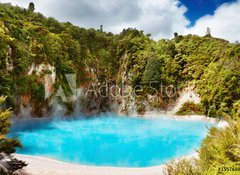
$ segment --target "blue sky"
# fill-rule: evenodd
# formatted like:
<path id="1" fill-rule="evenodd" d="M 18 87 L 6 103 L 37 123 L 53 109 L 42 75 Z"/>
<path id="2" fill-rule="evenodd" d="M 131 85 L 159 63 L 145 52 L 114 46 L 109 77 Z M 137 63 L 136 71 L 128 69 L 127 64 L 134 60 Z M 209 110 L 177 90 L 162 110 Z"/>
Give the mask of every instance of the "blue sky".
<path id="1" fill-rule="evenodd" d="M 213 15 L 215 10 L 221 5 L 224 3 L 229 2 L 234 2 L 237 0 L 180 0 L 182 4 L 184 4 L 187 8 L 188 10 L 185 15 L 190 20 L 191 24 L 191 26 L 194 25 L 197 20 L 203 16 L 207 15 L 208 14 Z"/>
<path id="2" fill-rule="evenodd" d="M 205 36 L 207 27 L 211 29 L 212 36 L 225 39 L 231 42 L 240 41 L 240 0 L 0 0 L 0 2 L 8 2 L 26 8 L 31 1 L 35 4 L 36 12 L 40 12 L 47 17 L 53 17 L 62 22 L 68 21 L 75 25 L 86 28 L 92 28 L 99 29 L 102 24 L 104 31 L 115 33 L 120 33 L 125 28 L 136 28 L 152 35 L 153 39 L 172 38 L 175 31 L 176 32 L 185 35 L 190 33 Z"/>

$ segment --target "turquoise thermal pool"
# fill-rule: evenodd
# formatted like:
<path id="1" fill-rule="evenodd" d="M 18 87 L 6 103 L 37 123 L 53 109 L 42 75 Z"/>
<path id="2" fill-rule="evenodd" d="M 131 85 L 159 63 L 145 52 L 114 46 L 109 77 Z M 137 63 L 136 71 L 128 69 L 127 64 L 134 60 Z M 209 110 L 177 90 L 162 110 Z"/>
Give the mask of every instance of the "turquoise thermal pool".
<path id="1" fill-rule="evenodd" d="M 33 121 L 34 122 L 21 121 L 15 122 L 12 127 L 10 136 L 19 138 L 23 145 L 23 148 L 17 150 L 17 153 L 22 154 L 48 157 L 56 159 L 61 161 L 86 165 L 124 167 L 146 167 L 159 165 L 175 158 L 188 155 L 195 152 L 200 146 L 202 140 L 207 134 L 207 127 L 211 126 L 211 123 L 202 121 L 180 121 L 168 119 L 148 119 L 121 117 L 113 115 L 106 117 L 102 116 L 88 119 L 61 120 Z"/>

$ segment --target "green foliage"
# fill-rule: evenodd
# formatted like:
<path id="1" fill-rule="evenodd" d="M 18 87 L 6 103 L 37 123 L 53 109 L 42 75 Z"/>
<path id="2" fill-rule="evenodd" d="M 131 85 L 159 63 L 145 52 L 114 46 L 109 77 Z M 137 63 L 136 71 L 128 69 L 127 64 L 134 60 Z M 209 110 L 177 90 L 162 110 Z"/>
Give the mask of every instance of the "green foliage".
<path id="1" fill-rule="evenodd" d="M 153 58 L 149 60 L 146 66 L 143 77 L 143 82 L 148 85 L 152 82 L 155 82 L 160 83 L 161 79 L 161 74 L 160 69 L 161 65 L 157 59 Z"/>
<path id="2" fill-rule="evenodd" d="M 29 5 L 28 10 L 32 12 L 34 12 L 35 8 L 35 6 L 33 2 L 30 2 Z"/>
<path id="3" fill-rule="evenodd" d="M 213 117 L 221 116 L 225 113 L 230 114 L 239 113 L 237 108 L 240 94 L 240 45 L 230 43 L 224 40 L 207 36 L 201 37 L 194 35 L 181 36 L 175 33 L 173 40 L 163 40 L 155 41 L 151 39 L 141 31 L 134 29 L 124 29 L 120 34 L 116 35 L 93 29 L 85 29 L 75 26 L 70 23 L 61 23 L 53 18 L 46 18 L 42 14 L 34 12 L 33 4 L 30 3 L 29 10 L 18 7 L 14 7 L 9 4 L 0 4 L 0 81 L 5 83 L 0 83 L 0 94 L 9 96 L 7 104 L 17 108 L 20 102 L 13 97 L 27 93 L 34 99 L 30 102 L 38 104 L 38 100 L 44 103 L 42 98 L 43 94 L 43 72 L 41 75 L 34 73 L 29 76 L 28 73 L 31 65 L 50 64 L 56 68 L 56 85 L 62 84 L 67 87 L 64 74 L 77 73 L 77 85 L 86 87 L 91 81 L 97 81 L 101 84 L 108 82 L 115 84 L 124 83 L 133 87 L 139 85 L 148 84 L 152 81 L 162 82 L 164 86 L 172 85 L 180 89 L 185 86 L 190 82 L 194 83 L 198 92 L 201 97 L 204 110 L 204 114 Z M 167 98 L 163 97 L 161 103 L 167 106 L 172 106 L 167 103 L 173 103 L 175 99 L 171 100 Z M 152 92 L 144 89 L 144 93 L 138 95 L 144 100 Z M 7 66 L 12 64 L 13 68 L 11 72 Z M 157 102 L 149 102 L 153 105 Z M 160 91 L 160 87 L 155 89 Z M 140 103 L 139 108 L 142 108 Z"/>
<path id="4" fill-rule="evenodd" d="M 239 118 L 235 121 L 230 121 L 229 126 L 224 129 L 220 129 L 215 127 L 209 128 L 209 133 L 206 139 L 202 143 L 201 147 L 199 151 L 199 157 L 193 160 L 189 160 L 183 159 L 179 161 L 173 162 L 167 165 L 167 168 L 165 174 L 168 175 L 183 175 L 187 174 L 192 175 L 217 175 L 222 174 L 233 175 L 238 174 L 238 171 L 221 171 L 221 168 L 225 167 L 228 168 L 238 168 L 240 165 L 240 134 L 240 122 Z"/>
<path id="5" fill-rule="evenodd" d="M 199 159 L 198 163 L 201 168 L 201 173 L 204 174 L 217 174 L 218 168 L 223 166 L 228 167 L 236 166 L 240 166 L 240 146 L 239 148 L 240 142 L 240 121 L 239 119 L 236 121 L 230 121 L 229 126 L 224 129 L 219 129 L 214 127 L 209 130 L 209 133 L 207 137 L 203 142 L 201 147 L 199 151 L 199 155 L 200 159 Z"/>
<path id="6" fill-rule="evenodd" d="M 180 109 L 176 114 L 177 115 L 201 115 L 203 114 L 203 108 L 200 104 L 196 104 L 193 102 L 189 101 L 189 102 L 184 103 L 182 107 Z"/>
<path id="7" fill-rule="evenodd" d="M 211 29 L 208 27 L 207 26 L 206 36 L 211 36 Z"/>
<path id="8" fill-rule="evenodd" d="M 19 141 L 15 139 L 10 139 L 6 137 L 6 133 L 7 135 L 9 131 L 9 127 L 11 126 L 10 119 L 11 115 L 12 117 L 12 112 L 9 110 L 11 109 L 3 110 L 2 105 L 6 98 L 2 97 L 0 97 L 0 131 L 0 152 L 2 152 L 6 154 L 10 154 L 15 152 L 15 148 L 17 147 L 21 147 L 21 145 Z"/>
<path id="9" fill-rule="evenodd" d="M 234 103 L 232 111 L 232 115 L 233 115 L 235 119 L 240 118 L 240 100 L 239 100 L 235 103 Z"/>
<path id="10" fill-rule="evenodd" d="M 179 160 L 171 162 L 166 165 L 166 169 L 165 170 L 164 175 L 200 175 L 198 171 L 197 173 L 196 167 L 192 166 L 196 163 L 195 160 L 191 160 L 183 159 L 181 160 Z"/>
<path id="11" fill-rule="evenodd" d="M 26 166 L 28 165 L 24 162 L 16 159 L 11 156 L 12 153 L 15 153 L 16 149 L 16 147 L 21 147 L 21 144 L 17 139 L 13 138 L 9 138 L 6 136 L 9 132 L 9 128 L 11 125 L 10 119 L 12 115 L 12 111 L 9 109 L 4 110 L 3 103 L 5 102 L 6 98 L 7 97 L 4 97 L 0 96 L 0 161 L 5 163 L 3 165 L 2 163 L 0 169 L 0 173 L 1 175 L 8 174 L 12 174 L 16 171 L 21 169 Z M 7 163 L 9 172 L 7 172 L 3 171 L 2 166 L 5 166 Z M 8 160 L 6 160 L 6 155 L 8 156 Z"/>

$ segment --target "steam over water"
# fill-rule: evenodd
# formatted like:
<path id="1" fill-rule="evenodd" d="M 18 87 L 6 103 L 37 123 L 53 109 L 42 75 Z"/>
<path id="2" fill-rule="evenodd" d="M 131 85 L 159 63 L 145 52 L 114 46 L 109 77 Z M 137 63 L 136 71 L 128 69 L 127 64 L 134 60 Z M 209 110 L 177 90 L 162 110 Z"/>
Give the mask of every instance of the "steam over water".
<path id="1" fill-rule="evenodd" d="M 207 127 L 212 124 L 200 121 L 179 121 L 163 119 L 145 119 L 122 117 L 112 114 L 89 119 L 61 120 L 42 120 L 30 122 L 22 121 L 14 123 L 10 136 L 19 138 L 23 145 L 23 149 L 18 149 L 17 153 L 24 154 L 49 157 L 67 162 L 76 163 L 87 165 L 107 166 L 130 167 L 143 167 L 159 165 L 174 158 L 187 155 L 195 152 L 195 149 L 198 149 L 202 140 L 207 135 Z"/>

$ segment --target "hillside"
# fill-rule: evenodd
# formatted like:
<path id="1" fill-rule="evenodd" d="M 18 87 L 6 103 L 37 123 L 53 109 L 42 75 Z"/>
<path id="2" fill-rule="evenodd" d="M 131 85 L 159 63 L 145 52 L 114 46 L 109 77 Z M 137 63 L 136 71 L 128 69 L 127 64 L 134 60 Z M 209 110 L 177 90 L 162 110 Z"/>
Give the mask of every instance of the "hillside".
<path id="1" fill-rule="evenodd" d="M 53 18 L 46 18 L 42 14 L 18 7 L 14 7 L 9 4 L 0 4 L 0 94 L 7 96 L 7 105 L 13 107 L 16 115 L 25 109 L 30 109 L 31 115 L 41 117 L 43 113 L 53 111 L 55 95 L 65 94 L 64 102 L 59 101 L 61 105 L 66 107 L 66 115 L 72 114 L 78 108 L 86 114 L 110 111 L 125 113 L 134 113 L 143 114 L 147 111 L 156 109 L 167 110 L 174 105 L 179 96 L 175 91 L 180 92 L 189 85 L 194 86 L 196 91 L 201 96 L 201 106 L 204 113 L 212 118 L 228 114 L 240 117 L 240 45 L 232 44 L 222 39 L 214 38 L 209 35 L 202 37 L 194 35 L 180 36 L 176 32 L 173 39 L 154 41 L 142 31 L 134 29 L 124 29 L 120 34 L 116 35 L 99 30 L 82 28 L 75 26 L 68 22 L 62 24 Z M 67 74 L 76 74 L 76 91 L 73 81 L 69 86 L 69 79 Z M 44 89 L 48 89 L 47 97 Z"/>

